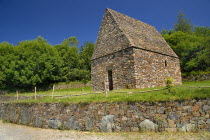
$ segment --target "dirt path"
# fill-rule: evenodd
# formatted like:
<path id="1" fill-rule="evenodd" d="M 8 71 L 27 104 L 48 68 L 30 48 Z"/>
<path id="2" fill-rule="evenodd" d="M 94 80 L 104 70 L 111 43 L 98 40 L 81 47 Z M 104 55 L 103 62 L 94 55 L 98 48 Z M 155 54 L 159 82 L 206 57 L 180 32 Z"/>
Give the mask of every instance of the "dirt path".
<path id="1" fill-rule="evenodd" d="M 141 139 L 148 140 L 157 140 L 161 139 L 164 140 L 168 139 L 179 140 L 209 140 L 210 138 L 210 133 L 206 132 L 192 133 L 127 133 L 129 132 L 125 133 L 124 132 L 120 133 L 101 133 L 87 132 L 67 131 L 54 130 L 50 129 L 46 129 L 34 128 L 21 125 L 17 125 L 8 123 L 2 123 L 0 120 L 0 140 L 126 140 L 130 139 L 137 140 Z"/>

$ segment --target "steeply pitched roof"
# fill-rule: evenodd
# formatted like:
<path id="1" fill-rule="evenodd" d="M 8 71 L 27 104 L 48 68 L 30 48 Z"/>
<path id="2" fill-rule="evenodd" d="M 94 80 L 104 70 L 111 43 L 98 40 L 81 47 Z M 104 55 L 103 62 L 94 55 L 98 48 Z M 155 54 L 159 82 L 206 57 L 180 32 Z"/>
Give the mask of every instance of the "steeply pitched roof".
<path id="1" fill-rule="evenodd" d="M 94 53 L 92 59 L 94 59 L 113 52 L 127 47 L 131 47 L 132 46 L 151 51 L 176 57 L 178 57 L 156 29 L 152 26 L 140 21 L 120 13 L 113 10 L 107 8 L 105 12 L 104 16 L 99 33 L 96 44 L 95 52 Z M 112 43 L 113 44 L 109 44 L 110 39 L 117 39 L 117 37 L 124 37 L 123 41 L 127 42 L 123 44 L 121 40 L 121 48 L 119 46 L 120 44 L 116 45 Z M 102 36 L 107 36 L 105 35 L 111 36 L 113 37 L 107 38 Z M 112 31 L 107 28 L 113 28 L 113 32 Z M 118 32 L 114 32 L 114 29 L 118 30 Z M 107 50 L 106 52 L 102 51 L 103 49 Z M 106 30 L 103 31 L 103 30 L 105 26 Z M 115 34 L 116 35 L 112 36 L 113 33 Z M 99 47 L 103 47 L 104 48 L 99 48 Z M 114 42 L 118 43 L 117 41 Z M 109 31 L 110 33 L 107 32 Z"/>

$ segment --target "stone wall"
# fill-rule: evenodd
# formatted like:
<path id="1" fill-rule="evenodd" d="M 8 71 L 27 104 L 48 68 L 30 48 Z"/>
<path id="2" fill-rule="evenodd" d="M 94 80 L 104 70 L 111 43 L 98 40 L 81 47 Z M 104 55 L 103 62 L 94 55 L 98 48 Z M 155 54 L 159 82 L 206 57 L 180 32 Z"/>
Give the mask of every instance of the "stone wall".
<path id="1" fill-rule="evenodd" d="M 180 67 L 179 59 L 174 57 L 169 56 L 148 51 L 143 50 L 136 48 L 134 49 L 135 75 L 136 76 L 134 76 L 136 80 L 136 88 L 140 88 L 155 87 L 165 86 L 166 81 L 167 77 L 170 77 L 174 79 L 173 84 L 177 85 L 181 85 L 182 83 Z"/>
<path id="2" fill-rule="evenodd" d="M 101 58 L 94 60 L 92 60 L 91 65 L 92 70 L 91 71 L 91 81 L 93 84 L 93 90 L 104 90 L 104 83 L 105 81 L 106 88 L 109 89 L 108 86 L 109 86 L 108 77 L 108 70 L 112 70 L 113 82 L 114 89 L 118 89 L 127 88 L 125 87 L 129 84 L 131 84 L 133 88 L 135 87 L 134 70 L 133 52 L 133 48 L 128 48 L 111 54 Z"/>
<path id="3" fill-rule="evenodd" d="M 159 102 L 154 103 L 144 102 L 138 102 L 128 103 L 124 102 L 114 103 L 108 103 L 72 104 L 50 103 L 24 104 L 12 103 L 14 104 L 4 103 L 0 103 L 0 118 L 5 121 L 37 127 L 43 128 L 64 129 L 68 129 L 84 131 L 105 131 L 103 132 L 132 131 L 150 130 L 153 131 L 194 131 L 199 130 L 210 131 L 210 99 L 202 99 L 200 100 L 188 100 L 180 102 L 179 101 Z"/>
<path id="4" fill-rule="evenodd" d="M 183 76 L 183 80 L 186 81 L 201 81 L 210 80 L 210 73 L 205 73 L 207 74 L 197 74 L 187 75 Z"/>

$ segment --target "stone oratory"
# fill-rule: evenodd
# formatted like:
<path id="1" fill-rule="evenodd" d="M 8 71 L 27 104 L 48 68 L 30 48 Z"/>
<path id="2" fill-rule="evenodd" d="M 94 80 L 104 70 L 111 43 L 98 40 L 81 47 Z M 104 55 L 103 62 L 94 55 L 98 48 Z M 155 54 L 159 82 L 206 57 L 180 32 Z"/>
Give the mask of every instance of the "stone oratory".
<path id="1" fill-rule="evenodd" d="M 111 90 L 115 89 L 132 88 L 147 88 L 154 87 L 165 86 L 166 77 L 170 77 L 174 79 L 174 85 L 180 85 L 182 84 L 179 58 L 167 43 L 158 31 L 152 26 L 140 21 L 115 11 L 107 8 L 104 15 L 98 35 L 94 52 L 92 56 L 91 65 L 91 79 L 93 87 L 93 90 L 102 90 L 106 89 Z"/>

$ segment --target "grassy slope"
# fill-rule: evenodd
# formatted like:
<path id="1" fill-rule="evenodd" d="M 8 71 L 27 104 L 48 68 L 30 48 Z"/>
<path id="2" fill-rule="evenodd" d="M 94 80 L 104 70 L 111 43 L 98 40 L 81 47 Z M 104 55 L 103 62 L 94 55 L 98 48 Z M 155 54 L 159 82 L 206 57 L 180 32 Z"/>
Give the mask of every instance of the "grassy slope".
<path id="1" fill-rule="evenodd" d="M 161 101 L 178 100 L 193 99 L 210 98 L 210 88 L 194 88 L 184 87 L 187 86 L 210 86 L 210 81 L 203 81 L 201 82 L 185 82 L 184 81 L 183 86 L 179 87 L 181 86 L 174 87 L 175 93 L 173 94 L 168 94 L 168 90 L 155 91 L 144 93 L 118 93 L 121 92 L 133 92 L 144 91 L 153 89 L 157 89 L 159 88 L 141 89 L 129 89 L 117 90 L 109 92 L 108 91 L 108 96 L 106 99 L 104 93 L 95 95 L 96 94 L 90 95 L 76 96 L 65 98 L 56 98 L 52 99 L 51 97 L 45 97 L 41 99 L 36 100 L 29 100 L 17 101 L 20 102 L 29 102 L 27 103 L 36 102 L 49 102 L 47 103 L 56 102 L 70 103 L 87 102 L 116 102 L 127 101 L 131 102 L 140 101 L 148 101 L 150 102 Z M 85 87 L 87 88 L 65 89 L 56 90 L 54 95 L 69 95 L 74 94 L 89 93 L 93 93 L 93 91 L 91 91 L 91 87 Z M 51 95 L 52 91 L 48 91 L 44 92 L 39 92 L 36 94 L 41 95 Z M 28 96 L 33 96 L 34 93 L 23 93 L 19 95 L 22 96 L 20 95 Z M 13 94 L 9 94 L 13 96 L 15 95 Z"/>

